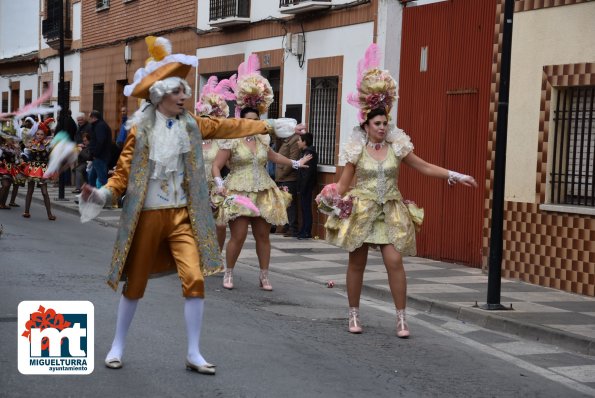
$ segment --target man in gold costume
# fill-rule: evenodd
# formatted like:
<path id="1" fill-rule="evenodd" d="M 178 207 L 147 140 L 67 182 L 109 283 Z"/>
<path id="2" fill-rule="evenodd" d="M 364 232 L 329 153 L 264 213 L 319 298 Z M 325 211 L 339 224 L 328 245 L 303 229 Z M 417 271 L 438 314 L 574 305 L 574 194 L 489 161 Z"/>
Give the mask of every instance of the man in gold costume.
<path id="1" fill-rule="evenodd" d="M 80 207 L 82 218 L 90 219 L 96 216 L 106 202 L 115 202 L 125 191 L 126 194 L 107 282 L 115 291 L 121 278 L 125 283 L 118 309 L 115 337 L 105 360 L 106 366 L 113 369 L 121 368 L 126 336 L 139 300 L 143 296 L 149 275 L 176 270 L 180 279 L 185 303 L 184 312 L 188 338 L 186 368 L 204 374 L 215 374 L 215 366 L 207 362 L 200 353 L 199 342 L 204 306 L 204 276 L 221 271 L 222 267 L 205 175 L 202 151 L 202 139 L 227 139 L 274 132 L 282 137 L 292 134 L 296 123 L 275 120 L 255 121 L 244 119 L 220 119 L 194 116 L 185 110 L 184 101 L 191 96 L 191 90 L 184 78 L 192 67 L 197 65 L 196 57 L 179 54 L 170 54 L 170 44 L 166 39 L 150 37 L 147 42 L 154 58 L 135 74 L 135 81 L 124 89 L 125 95 L 145 99 L 128 123 L 129 131 L 114 174 L 105 186 L 98 190 L 85 184 L 81 196 Z"/>

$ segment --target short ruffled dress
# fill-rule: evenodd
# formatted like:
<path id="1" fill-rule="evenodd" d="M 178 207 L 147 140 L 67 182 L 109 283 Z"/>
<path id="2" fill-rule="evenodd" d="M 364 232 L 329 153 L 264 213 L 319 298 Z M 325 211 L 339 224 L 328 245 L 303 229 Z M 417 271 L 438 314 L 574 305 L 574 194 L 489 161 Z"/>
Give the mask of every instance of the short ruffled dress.
<path id="1" fill-rule="evenodd" d="M 366 243 L 377 245 L 392 244 L 399 253 L 412 256 L 416 254 L 415 226 L 408 210 L 398 189 L 398 177 L 401 160 L 414 149 L 409 137 L 402 131 L 392 126 L 387 140 L 390 144 L 385 158 L 381 162 L 375 159 L 367 152 L 365 137 L 358 127 L 354 133 L 358 137 L 344 147 L 341 156 L 342 160 L 354 164 L 356 171 L 356 183 L 355 188 L 345 194 L 353 197 L 353 206 L 351 214 L 348 218 L 342 219 L 335 215 L 329 217 L 325 225 L 327 242 L 352 252 Z"/>
<path id="2" fill-rule="evenodd" d="M 229 161 L 230 172 L 225 179 L 224 183 L 229 195 L 240 195 L 248 197 L 260 211 L 260 216 L 269 223 L 275 225 L 283 225 L 288 222 L 287 213 L 287 208 L 291 202 L 292 197 L 290 193 L 280 190 L 268 174 L 266 168 L 267 156 L 269 149 L 270 137 L 266 135 L 258 135 L 256 139 L 256 150 L 254 154 L 246 144 L 244 139 L 220 140 L 218 144 L 221 149 L 228 149 L 232 151 Z M 243 214 L 233 211 L 231 207 L 220 207 L 215 216 L 217 225 L 224 225 Z"/>
<path id="3" fill-rule="evenodd" d="M 49 145 L 51 141 L 50 137 L 40 141 L 34 140 L 30 142 L 27 148 L 29 149 L 27 156 L 28 160 L 22 164 L 22 172 L 26 178 L 30 181 L 44 182 L 46 180 L 43 176 L 47 169 L 49 161 L 49 154 L 50 150 Z"/>
<path id="4" fill-rule="evenodd" d="M 5 147 L 0 147 L 2 153 L 0 156 L 0 178 L 14 180 L 19 173 L 19 168 L 17 163 L 18 157 L 18 151 L 7 146 Z"/>

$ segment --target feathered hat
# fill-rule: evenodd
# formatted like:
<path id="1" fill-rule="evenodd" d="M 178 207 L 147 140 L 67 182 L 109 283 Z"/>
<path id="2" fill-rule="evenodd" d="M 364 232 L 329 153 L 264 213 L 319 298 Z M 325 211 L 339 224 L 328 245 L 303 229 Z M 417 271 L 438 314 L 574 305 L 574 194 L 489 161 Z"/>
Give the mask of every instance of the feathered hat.
<path id="1" fill-rule="evenodd" d="M 54 118 L 53 117 L 49 117 L 39 123 L 39 130 L 42 130 L 46 135 L 51 131 L 49 130 L 55 129 L 55 128 L 57 124 Z"/>
<path id="2" fill-rule="evenodd" d="M 347 98 L 347 102 L 359 109 L 358 116 L 360 123 L 365 122 L 369 112 L 375 109 L 384 109 L 388 115 L 395 101 L 398 97 L 397 92 L 397 84 L 395 80 L 388 71 L 379 69 L 380 61 L 380 52 L 376 44 L 372 43 L 367 49 L 364 58 L 358 62 L 357 83 L 357 92 L 350 93 Z"/>
<path id="3" fill-rule="evenodd" d="M 147 60 L 144 68 L 138 69 L 135 73 L 133 83 L 124 87 L 124 95 L 144 99 L 150 99 L 149 88 L 156 82 L 171 77 L 176 77 L 185 78 L 192 67 L 198 66 L 198 60 L 196 56 L 190 56 L 183 54 L 171 54 L 171 42 L 167 39 L 162 37 L 148 36 L 145 40 L 150 56 Z"/>
<path id="4" fill-rule="evenodd" d="M 231 89 L 231 84 L 230 80 L 226 79 L 219 81 L 216 76 L 211 76 L 203 88 L 199 100 L 196 105 L 196 110 L 199 115 L 204 116 L 210 116 L 226 118 L 229 116 L 229 107 L 226 101 L 232 101 L 236 99 L 235 95 Z"/>
<path id="5" fill-rule="evenodd" d="M 260 74 L 260 68 L 258 56 L 255 54 L 251 54 L 246 61 L 239 65 L 237 79 L 235 75 L 230 78 L 231 87 L 236 97 L 237 105 L 235 114 L 238 118 L 242 109 L 248 107 L 258 110 L 259 114 L 263 114 L 267 112 L 274 99 L 273 91 L 269 81 Z"/>

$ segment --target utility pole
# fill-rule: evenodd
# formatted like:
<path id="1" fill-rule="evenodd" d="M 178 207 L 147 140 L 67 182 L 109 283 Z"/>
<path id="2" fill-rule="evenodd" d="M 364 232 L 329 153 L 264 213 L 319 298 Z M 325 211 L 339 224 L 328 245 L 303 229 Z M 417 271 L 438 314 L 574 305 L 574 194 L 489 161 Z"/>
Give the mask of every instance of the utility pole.
<path id="1" fill-rule="evenodd" d="M 489 257 L 487 303 L 479 307 L 486 310 L 503 310 L 508 309 L 501 304 L 501 276 L 503 241 L 503 224 L 504 202 L 506 157 L 507 129 L 509 101 L 509 90 L 512 36 L 514 5 L 514 0 L 505 0 L 500 76 L 495 154 L 494 173 L 494 182 L 492 206 L 492 218 Z"/>
<path id="2" fill-rule="evenodd" d="M 60 63 L 58 93 L 58 103 L 61 108 L 58 123 L 64 129 L 66 125 L 66 119 L 69 106 L 68 105 L 68 100 L 66 96 L 64 84 L 64 38 L 65 34 L 64 29 L 64 0 L 59 0 L 59 59 Z M 65 200 L 65 188 L 67 173 L 62 171 L 59 176 L 59 187 L 58 200 Z"/>

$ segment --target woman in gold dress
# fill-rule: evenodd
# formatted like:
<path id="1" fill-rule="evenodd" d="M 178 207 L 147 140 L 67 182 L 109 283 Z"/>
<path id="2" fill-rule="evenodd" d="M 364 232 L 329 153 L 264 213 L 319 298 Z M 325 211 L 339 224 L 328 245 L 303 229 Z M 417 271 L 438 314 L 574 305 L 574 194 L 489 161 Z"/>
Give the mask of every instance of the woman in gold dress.
<path id="1" fill-rule="evenodd" d="M 261 288 L 266 291 L 271 291 L 272 287 L 268 275 L 271 248 L 269 237 L 271 225 L 283 225 L 287 223 L 287 208 L 291 200 L 291 195 L 287 192 L 280 190 L 268 174 L 266 170 L 267 159 L 278 164 L 290 165 L 295 168 L 306 167 L 306 163 L 311 159 L 311 155 L 304 157 L 298 161 L 292 160 L 275 152 L 270 149 L 270 137 L 266 135 L 258 135 L 240 139 L 226 140 L 219 143 L 219 151 L 213 165 L 212 172 L 219 191 L 229 195 L 240 195 L 248 197 L 253 202 L 260 212 L 259 216 L 250 217 L 237 214 L 224 208 L 220 209 L 215 221 L 219 225 L 225 225 L 229 224 L 231 235 L 226 248 L 226 269 L 223 281 L 223 287 L 227 289 L 233 289 L 233 270 L 247 235 L 248 228 L 250 224 L 256 244 L 256 251 L 260 268 L 259 283 Z M 241 118 L 259 120 L 258 110 L 246 107 L 241 112 Z M 221 178 L 221 169 L 228 162 L 230 171 L 224 182 Z"/>
<path id="2" fill-rule="evenodd" d="M 350 95 L 349 102 L 360 109 L 359 117 L 361 124 L 354 129 L 351 140 L 343 149 L 339 159 L 345 166 L 336 187 L 339 196 L 351 196 L 353 204 L 349 217 L 330 216 L 325 225 L 327 242 L 350 251 L 346 279 L 349 308 L 349 333 L 362 333 L 359 317 L 359 305 L 369 246 L 379 246 L 388 275 L 389 286 L 397 314 L 397 336 L 404 339 L 410 335 L 405 315 L 406 299 L 406 278 L 403 262 L 403 255 L 416 255 L 415 236 L 416 228 L 409 208 L 404 202 L 398 187 L 399 167 L 404 163 L 425 175 L 445 179 L 451 184 L 458 182 L 467 186 L 477 186 L 472 177 L 451 171 L 429 163 L 413 154 L 413 145 L 408 135 L 404 131 L 389 123 L 389 112 L 396 95 L 396 83 L 389 73 L 378 68 L 378 48 L 372 43 L 359 66 L 358 92 Z M 355 187 L 349 190 L 353 177 L 357 177 Z"/>
<path id="3" fill-rule="evenodd" d="M 229 107 L 226 101 L 231 100 L 235 100 L 235 96 L 230 89 L 230 83 L 228 79 L 218 80 L 217 76 L 211 76 L 206 83 L 201 92 L 201 96 L 196 105 L 196 110 L 199 116 L 222 118 L 227 118 L 229 115 Z M 202 148 L 205 170 L 205 174 L 209 188 L 209 192 L 213 191 L 214 183 L 212 173 L 212 165 L 219 149 L 219 140 L 213 139 L 206 139 L 202 141 Z M 226 239 L 226 225 L 216 225 L 217 240 L 219 245 L 220 250 L 222 250 Z"/>

